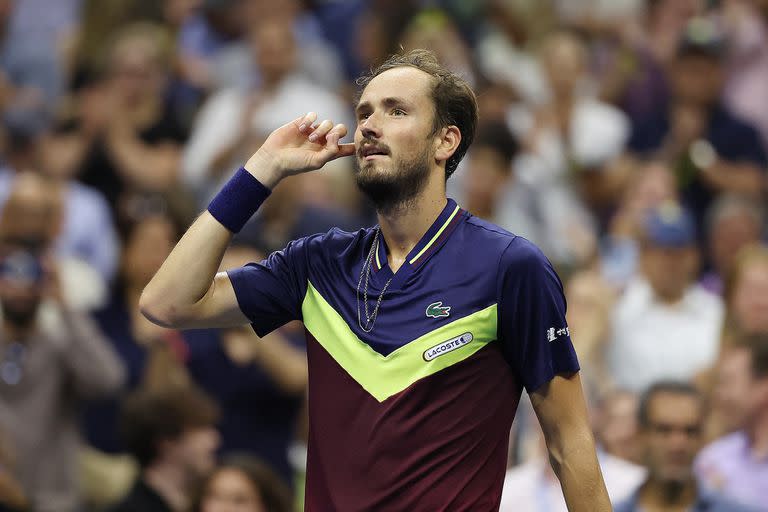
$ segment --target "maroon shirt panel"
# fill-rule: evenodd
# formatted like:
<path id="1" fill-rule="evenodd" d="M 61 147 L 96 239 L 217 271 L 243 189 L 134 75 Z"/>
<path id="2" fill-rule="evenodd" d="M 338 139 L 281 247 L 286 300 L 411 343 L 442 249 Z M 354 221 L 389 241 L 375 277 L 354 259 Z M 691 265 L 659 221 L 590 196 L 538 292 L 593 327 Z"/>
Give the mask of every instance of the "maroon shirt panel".
<path id="1" fill-rule="evenodd" d="M 520 398 L 521 388 L 501 353 L 498 343 L 491 343 L 464 361 L 418 381 L 400 393 L 380 403 L 359 385 L 326 351 L 308 332 L 309 406 L 310 426 L 305 508 L 309 512 L 386 510 L 391 511 L 498 511 L 506 465 L 509 430 Z"/>

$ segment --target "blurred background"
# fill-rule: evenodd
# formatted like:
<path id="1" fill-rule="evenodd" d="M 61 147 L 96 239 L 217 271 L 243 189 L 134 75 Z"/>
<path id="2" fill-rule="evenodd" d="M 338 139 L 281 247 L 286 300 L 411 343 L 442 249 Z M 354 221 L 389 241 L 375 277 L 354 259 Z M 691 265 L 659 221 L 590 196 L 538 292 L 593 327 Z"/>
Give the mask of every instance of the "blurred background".
<path id="1" fill-rule="evenodd" d="M 768 255 L 765 214 L 768 175 L 768 0 L 0 0 L 0 511 L 194 510 L 255 512 L 301 510 L 306 433 L 306 366 L 302 325 L 289 324 L 261 340 L 249 329 L 177 332 L 152 325 L 137 312 L 139 294 L 193 218 L 271 130 L 310 110 L 353 127 L 354 78 L 398 49 L 427 48 L 472 84 L 478 95 L 481 119 L 476 140 L 447 189 L 464 208 L 538 244 L 557 268 L 566 289 L 570 329 L 579 356 L 608 490 L 615 503 L 630 498 L 643 482 L 695 482 L 697 497 L 711 492 L 768 511 Z M 349 162 L 337 161 L 322 171 L 285 180 L 232 245 L 221 269 L 259 260 L 293 239 L 337 226 L 350 230 L 376 223 L 374 213 L 355 188 Z M 531 407 L 522 403 L 512 430 L 502 510 L 565 511 Z"/>

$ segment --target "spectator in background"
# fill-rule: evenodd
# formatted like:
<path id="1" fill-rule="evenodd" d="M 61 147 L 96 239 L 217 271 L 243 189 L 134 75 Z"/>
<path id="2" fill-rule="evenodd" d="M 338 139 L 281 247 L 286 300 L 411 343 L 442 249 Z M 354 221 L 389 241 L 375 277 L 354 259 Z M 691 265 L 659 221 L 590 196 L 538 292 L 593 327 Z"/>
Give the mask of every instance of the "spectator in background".
<path id="1" fill-rule="evenodd" d="M 584 201 L 591 186 L 583 182 L 590 181 L 597 186 L 609 176 L 610 164 L 621 155 L 629 132 L 629 124 L 624 114 L 614 107 L 594 99 L 588 90 L 587 49 L 579 38 L 569 32 L 556 32 L 548 36 L 540 51 L 539 58 L 547 81 L 549 94 L 546 102 L 533 106 L 518 104 L 509 109 L 507 121 L 523 150 L 515 165 L 516 175 L 520 181 L 532 188 L 545 232 L 541 240 L 542 250 L 557 263 L 578 266 L 593 257 L 596 250 L 597 218 Z M 579 188 L 570 180 L 579 177 Z"/>
<path id="2" fill-rule="evenodd" d="M 93 85 L 86 86 L 80 94 L 80 102 L 76 118 L 59 130 L 75 134 L 77 154 L 70 160 L 82 181 L 100 191 L 117 213 L 116 218 L 119 223 L 133 194 L 150 192 L 175 197 L 182 193 L 178 186 L 181 146 L 188 136 L 182 124 L 164 96 L 169 62 L 167 34 L 162 27 L 146 23 L 137 23 L 122 28 L 115 36 L 107 54 L 104 79 Z"/>
<path id="3" fill-rule="evenodd" d="M 640 273 L 627 287 L 613 314 L 611 341 L 608 350 L 608 364 L 614 380 L 621 389 L 640 392 L 653 382 L 662 379 L 690 379 L 699 371 L 709 367 L 716 359 L 723 320 L 723 307 L 719 298 L 707 292 L 695 282 L 699 264 L 694 221 L 690 214 L 676 203 L 667 203 L 651 211 L 646 219 L 640 252 Z"/>
<path id="4" fill-rule="evenodd" d="M 231 171 L 239 167 L 258 145 L 261 138 L 284 123 L 284 119 L 292 119 L 314 109 L 349 126 L 350 108 L 333 92 L 318 86 L 303 74 L 299 65 L 299 48 L 291 23 L 279 18 L 255 26 L 249 35 L 252 53 L 261 78 L 259 84 L 246 90 L 234 88 L 223 90 L 212 95 L 203 105 L 195 121 L 190 139 L 185 149 L 183 161 L 183 181 L 196 192 L 201 208 L 226 179 Z M 318 202 L 328 202 L 331 193 L 327 173 L 316 173 L 294 180 L 312 185 L 312 193 L 306 195 Z M 344 174 L 343 178 L 349 181 L 351 177 Z"/>
<path id="5" fill-rule="evenodd" d="M 179 229 L 167 212 L 146 212 L 144 217 L 126 225 L 118 279 L 108 304 L 94 313 L 95 319 L 124 364 L 127 372 L 126 384 L 123 392 L 129 392 L 139 387 L 144 381 L 149 370 L 151 357 L 169 348 L 182 364 L 187 354 L 185 343 L 178 332 L 160 328 L 146 320 L 138 311 L 138 300 L 143 288 L 159 268 L 178 238 Z M 92 404 L 85 412 L 85 436 L 90 446 L 105 453 L 114 454 L 122 452 L 124 448 L 118 437 L 118 421 L 121 396 Z"/>
<path id="6" fill-rule="evenodd" d="M 77 416 L 84 401 L 116 392 L 123 379 L 123 368 L 103 336 L 87 317 L 73 311 L 61 287 L 59 265 L 51 256 L 45 233 L 54 222 L 53 206 L 48 202 L 44 187 L 36 176 L 19 177 L 0 219 L 0 303 L 2 310 L 0 335 L 0 429 L 6 434 L 16 462 L 14 473 L 22 485 L 34 511 L 67 512 L 77 510 L 80 504 L 76 467 L 79 439 Z"/>
<path id="7" fill-rule="evenodd" d="M 595 434 L 601 448 L 607 453 L 619 458 L 636 464 L 640 463 L 637 419 L 638 399 L 637 395 L 626 391 L 610 391 L 601 398 L 597 405 L 597 409 L 595 425 Z"/>
<path id="8" fill-rule="evenodd" d="M 244 37 L 247 31 L 247 11 L 249 0 L 198 0 L 199 11 L 186 18 L 180 28 L 177 41 L 179 66 L 181 78 L 199 92 L 204 92 L 213 89 L 217 81 L 213 61 L 218 54 Z"/>
<path id="9" fill-rule="evenodd" d="M 137 460 L 141 469 L 140 474 L 129 494 L 110 512 L 185 512 L 191 504 L 191 497 L 205 476 L 215 465 L 215 452 L 220 438 L 214 427 L 218 414 L 216 406 L 208 397 L 193 388 L 171 388 L 152 392 L 143 391 L 132 395 L 125 401 L 121 422 L 121 433 L 128 450 Z"/>
<path id="10" fill-rule="evenodd" d="M 637 272 L 640 242 L 644 234 L 645 224 L 649 213 L 667 202 L 678 202 L 675 178 L 672 171 L 668 165 L 661 161 L 649 161 L 647 162 L 637 162 L 632 171 L 615 212 L 611 217 L 606 235 L 602 240 L 601 255 L 601 272 L 609 283 L 618 289 L 623 289 L 630 280 Z"/>
<path id="11" fill-rule="evenodd" d="M 729 334 L 748 333 L 768 333 L 768 245 L 754 245 L 745 248 L 737 254 L 726 283 L 725 296 L 727 307 L 726 327 Z"/>
<path id="12" fill-rule="evenodd" d="M 307 365 L 302 326 L 294 322 L 260 339 L 249 326 L 218 331 L 209 330 L 185 331 L 184 336 L 189 348 L 188 368 L 193 381 L 220 403 L 221 413 L 218 429 L 221 435 L 220 453 L 249 453 L 266 462 L 286 484 L 293 484 L 293 470 L 288 457 L 289 450 L 296 436 L 297 426 L 308 379 Z M 263 260 L 263 255 L 248 246 L 236 245 L 229 248 L 222 262 L 221 271 Z"/>
<path id="13" fill-rule="evenodd" d="M 728 50 L 726 55 L 727 75 L 724 92 L 724 102 L 736 114 L 753 123 L 761 133 L 764 148 L 768 148 L 768 110 L 765 103 L 765 85 L 768 81 L 768 2 L 764 0 L 725 0 L 722 4 L 722 18 L 728 39 Z"/>
<path id="14" fill-rule="evenodd" d="M 99 192 L 74 180 L 74 169 L 70 169 L 68 161 L 72 148 L 71 139 L 61 136 L 45 135 L 22 143 L 22 147 L 29 144 L 29 157 L 17 158 L 18 146 L 11 146 L 8 150 L 6 166 L 0 168 L 0 207 L 5 203 L 19 173 L 38 169 L 47 182 L 55 201 L 60 205 L 62 218 L 51 234 L 53 247 L 60 258 L 73 259 L 86 264 L 100 276 L 106 286 L 113 279 L 117 262 L 117 237 L 112 220 L 110 207 Z"/>
<path id="15" fill-rule="evenodd" d="M 719 295 L 724 293 L 725 280 L 732 271 L 735 260 L 742 248 L 759 243 L 764 232 L 764 212 L 760 203 L 749 198 L 736 195 L 722 195 L 712 205 L 706 216 L 707 244 L 711 269 L 701 278 L 701 284 L 710 291 Z"/>
<path id="16" fill-rule="evenodd" d="M 707 446 L 699 455 L 696 461 L 697 475 L 710 487 L 737 501 L 764 511 L 768 510 L 768 334 L 741 337 L 724 352 L 719 369 L 718 384 L 715 390 L 716 402 L 724 416 L 736 430 Z"/>
<path id="17" fill-rule="evenodd" d="M 648 477 L 632 497 L 614 507 L 615 512 L 658 512 L 672 510 L 684 510 L 694 512 L 745 512 L 749 510 L 703 488 L 694 475 L 693 462 L 702 440 L 702 428 L 705 411 L 704 399 L 690 384 L 673 381 L 660 381 L 651 386 L 642 396 L 638 413 L 638 421 L 641 433 L 642 458 L 648 470 Z"/>
<path id="18" fill-rule="evenodd" d="M 721 102 L 721 97 L 724 74 L 722 59 L 725 44 L 712 22 L 697 18 L 690 23 L 679 46 L 677 55 L 669 70 L 672 95 L 668 107 L 653 111 L 646 119 L 635 123 L 629 147 L 637 153 L 659 153 L 674 164 L 683 202 L 691 209 L 697 223 L 701 224 L 706 210 L 717 193 L 730 192 L 754 196 L 764 189 L 764 169 L 768 162 L 759 134 L 753 127 L 733 115 Z"/>
<path id="19" fill-rule="evenodd" d="M 271 469 L 256 458 L 241 455 L 229 457 L 223 461 L 201 486 L 201 492 L 192 508 L 192 512 L 290 512 L 294 509 L 290 491 L 286 485 L 278 479 Z"/>

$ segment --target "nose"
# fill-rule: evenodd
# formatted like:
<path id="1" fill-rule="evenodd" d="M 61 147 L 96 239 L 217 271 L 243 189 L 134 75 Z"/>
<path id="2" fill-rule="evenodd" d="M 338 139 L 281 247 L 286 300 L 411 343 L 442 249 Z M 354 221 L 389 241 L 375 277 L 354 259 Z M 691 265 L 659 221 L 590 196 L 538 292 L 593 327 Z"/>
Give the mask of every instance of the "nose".
<path id="1" fill-rule="evenodd" d="M 375 113 L 372 113 L 367 117 L 361 120 L 359 124 L 360 131 L 364 138 L 373 139 L 381 137 L 381 130 Z"/>

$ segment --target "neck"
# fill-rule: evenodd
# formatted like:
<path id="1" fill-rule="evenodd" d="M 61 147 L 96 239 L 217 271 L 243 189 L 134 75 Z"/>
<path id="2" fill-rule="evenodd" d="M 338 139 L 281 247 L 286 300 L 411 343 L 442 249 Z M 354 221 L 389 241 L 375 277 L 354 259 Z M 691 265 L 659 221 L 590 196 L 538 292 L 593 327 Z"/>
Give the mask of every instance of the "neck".
<path id="1" fill-rule="evenodd" d="M 759 414 L 759 415 L 752 424 L 747 429 L 747 433 L 751 446 L 751 450 L 754 456 L 761 459 L 768 457 L 768 412 L 765 407 Z"/>
<path id="2" fill-rule="evenodd" d="M 440 188 L 428 185 L 424 191 L 406 204 L 394 206 L 386 211 L 378 211 L 377 215 L 382 234 L 389 250 L 388 260 L 394 273 L 403 263 L 407 255 L 419 241 L 442 211 L 447 201 L 445 194 L 444 187 Z"/>
<path id="3" fill-rule="evenodd" d="M 144 471 L 143 479 L 147 486 L 153 489 L 166 503 L 175 512 L 186 510 L 188 505 L 188 483 L 183 470 L 173 465 L 160 462 L 148 468 Z"/>
<path id="4" fill-rule="evenodd" d="M 697 487 L 695 480 L 692 478 L 684 482 L 661 480 L 650 477 L 642 487 L 639 492 L 639 503 L 645 508 L 653 509 L 664 508 L 676 508 L 687 509 L 696 501 Z"/>

